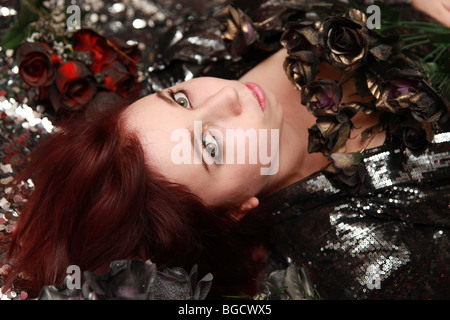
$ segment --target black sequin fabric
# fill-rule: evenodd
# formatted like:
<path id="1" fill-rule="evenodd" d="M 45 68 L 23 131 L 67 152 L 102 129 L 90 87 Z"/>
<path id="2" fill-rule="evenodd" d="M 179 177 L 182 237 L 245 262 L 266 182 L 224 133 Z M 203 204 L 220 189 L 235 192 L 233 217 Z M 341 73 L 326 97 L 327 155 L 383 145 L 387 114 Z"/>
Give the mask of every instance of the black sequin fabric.
<path id="1" fill-rule="evenodd" d="M 285 262 L 307 267 L 321 297 L 328 299 L 446 299 L 450 297 L 450 184 L 450 132 L 443 132 L 436 135 L 427 152 L 417 157 L 402 150 L 385 146 L 367 150 L 364 154 L 364 167 L 368 174 L 365 182 L 365 192 L 352 194 L 340 189 L 325 172 L 319 172 L 267 198 L 263 204 L 270 207 L 278 222 L 272 243 L 272 268 L 280 268 Z"/>

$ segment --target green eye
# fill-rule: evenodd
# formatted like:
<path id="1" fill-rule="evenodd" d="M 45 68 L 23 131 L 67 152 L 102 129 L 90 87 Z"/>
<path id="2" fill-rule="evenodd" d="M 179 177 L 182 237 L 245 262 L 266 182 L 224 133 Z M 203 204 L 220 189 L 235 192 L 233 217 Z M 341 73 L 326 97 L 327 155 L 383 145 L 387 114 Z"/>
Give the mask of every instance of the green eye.
<path id="1" fill-rule="evenodd" d="M 215 157 L 216 151 L 216 145 L 215 145 L 211 143 L 207 145 L 206 144 L 205 149 L 211 157 Z"/>
<path id="2" fill-rule="evenodd" d="M 213 158 L 219 153 L 219 147 L 217 142 L 213 136 L 208 133 L 207 133 L 203 141 L 203 145 L 207 153 Z"/>
<path id="3" fill-rule="evenodd" d="M 189 100 L 186 94 L 182 92 L 175 92 L 177 93 L 173 93 L 173 98 L 177 104 L 178 103 L 182 107 L 190 109 L 191 107 Z"/>

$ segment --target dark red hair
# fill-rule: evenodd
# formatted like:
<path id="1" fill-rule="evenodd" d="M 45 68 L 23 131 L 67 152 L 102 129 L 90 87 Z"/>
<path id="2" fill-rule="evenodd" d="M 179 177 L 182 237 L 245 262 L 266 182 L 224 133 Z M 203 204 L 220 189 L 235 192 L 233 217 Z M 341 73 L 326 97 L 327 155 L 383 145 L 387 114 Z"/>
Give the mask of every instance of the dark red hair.
<path id="1" fill-rule="evenodd" d="M 176 266 L 188 269 L 197 263 L 202 274 L 210 272 L 215 276 L 210 297 L 218 297 L 222 295 L 253 294 L 256 275 L 251 254 L 251 234 L 243 235 L 236 231 L 235 223 L 227 213 L 227 208 L 209 208 L 182 186 L 171 183 L 156 173 L 146 161 L 138 138 L 123 128 L 121 117 L 124 108 L 90 113 L 88 117 L 75 117 L 60 124 L 57 130 L 44 139 L 31 156 L 29 165 L 16 181 L 22 181 L 31 178 L 35 186 L 32 194 L 22 211 L 11 239 L 9 251 L 12 268 L 8 282 L 14 281 L 21 289 L 28 290 L 31 297 L 36 296 L 43 285 L 60 284 L 65 278 L 68 265 L 78 265 L 82 271 L 105 272 L 111 261 L 122 259 L 151 259 L 159 268 Z"/>

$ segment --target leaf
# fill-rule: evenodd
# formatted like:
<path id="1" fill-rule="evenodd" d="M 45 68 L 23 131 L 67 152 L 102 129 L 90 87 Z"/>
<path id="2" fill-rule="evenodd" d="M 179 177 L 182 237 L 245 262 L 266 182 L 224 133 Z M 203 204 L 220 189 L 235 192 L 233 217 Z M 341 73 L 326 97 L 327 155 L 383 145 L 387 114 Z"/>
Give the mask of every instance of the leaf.
<path id="1" fill-rule="evenodd" d="M 20 0 L 20 7 L 18 17 L 9 30 L 3 35 L 2 40 L 1 46 L 7 49 L 16 49 L 20 44 L 27 36 L 30 24 L 38 20 L 40 16 L 39 13 L 45 10 L 45 8 L 42 4 L 43 0 Z"/>
<path id="2" fill-rule="evenodd" d="M 444 46 L 448 48 L 450 43 L 450 27 L 448 32 L 442 33 L 437 32 L 433 34 L 428 34 L 428 39 L 437 46 Z"/>
<path id="3" fill-rule="evenodd" d="M 1 46 L 6 49 L 16 49 L 26 37 L 28 33 L 29 27 L 30 26 L 24 26 L 19 23 L 15 22 L 12 26 L 3 36 Z"/>

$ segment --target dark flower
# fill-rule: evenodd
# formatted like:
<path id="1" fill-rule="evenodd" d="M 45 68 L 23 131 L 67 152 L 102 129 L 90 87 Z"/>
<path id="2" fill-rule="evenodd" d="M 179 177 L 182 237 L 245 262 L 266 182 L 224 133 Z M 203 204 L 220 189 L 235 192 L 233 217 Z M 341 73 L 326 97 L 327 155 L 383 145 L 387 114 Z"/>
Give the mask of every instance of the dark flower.
<path id="1" fill-rule="evenodd" d="M 339 105 L 340 105 L 342 97 L 342 87 L 335 81 L 326 79 L 322 80 L 315 81 L 303 87 L 302 94 L 302 102 L 308 109 L 314 116 L 331 115 L 337 114 Z"/>
<path id="2" fill-rule="evenodd" d="M 55 70 L 50 53 L 51 49 L 47 44 L 38 42 L 25 42 L 17 49 L 16 56 L 17 64 L 19 68 L 19 74 L 25 83 L 33 87 L 47 86 L 51 85 L 55 77 Z"/>
<path id="3" fill-rule="evenodd" d="M 325 19 L 320 29 L 320 41 L 322 46 L 327 49 L 327 59 L 330 64 L 340 70 L 354 70 L 364 59 L 368 52 L 368 41 L 364 29 L 364 24 L 359 21 L 343 16 L 335 16 Z"/>
<path id="4" fill-rule="evenodd" d="M 106 67 L 119 59 L 118 54 L 108 43 L 107 39 L 101 36 L 95 32 L 91 30 L 86 29 L 82 29 L 72 34 L 72 39 L 74 43 L 73 47 L 75 51 L 86 52 L 91 53 L 91 62 L 90 68 L 94 73 L 98 73 L 103 72 Z"/>
<path id="5" fill-rule="evenodd" d="M 385 82 L 381 89 L 380 97 L 375 106 L 380 110 L 385 110 L 394 113 L 409 113 L 410 99 L 412 96 L 414 91 L 418 89 L 420 81 L 423 79 L 423 75 L 419 72 L 413 70 L 403 71 L 396 69 L 390 69 L 385 76 Z"/>
<path id="6" fill-rule="evenodd" d="M 420 154 L 428 147 L 429 143 L 427 136 L 427 132 L 423 129 L 417 126 L 403 126 L 403 140 L 405 147 L 409 149 L 413 154 Z"/>
<path id="7" fill-rule="evenodd" d="M 104 84 L 106 88 L 118 94 L 124 98 L 131 98 L 137 96 L 139 88 L 137 81 L 135 77 L 123 64 L 119 62 L 115 62 L 110 65 L 105 69 L 104 74 Z"/>
<path id="8" fill-rule="evenodd" d="M 423 122 L 432 122 L 438 120 L 444 112 L 449 112 L 449 107 L 448 102 L 432 88 L 429 84 L 425 82 L 421 82 L 419 85 L 419 90 L 410 98 L 411 104 L 410 108 L 412 116 L 417 120 Z"/>
<path id="9" fill-rule="evenodd" d="M 156 300 L 167 299 L 174 300 L 190 299 L 195 300 L 204 300 L 207 296 L 211 288 L 213 277 L 210 273 L 204 276 L 202 279 L 198 280 L 198 268 L 195 264 L 191 269 L 190 273 L 183 269 L 178 267 L 166 268 L 161 271 L 159 271 L 149 295 L 147 299 Z"/>
<path id="10" fill-rule="evenodd" d="M 361 153 L 334 153 L 329 156 L 333 161 L 332 166 L 327 168 L 328 172 L 332 172 L 333 174 L 331 178 L 340 186 L 338 187 L 344 188 L 351 192 L 359 192 L 363 190 L 364 186 L 364 181 L 367 174 L 364 165 L 361 161 Z"/>
<path id="11" fill-rule="evenodd" d="M 197 266 L 194 266 L 189 274 L 183 269 L 179 268 L 167 268 L 162 271 L 158 271 L 156 265 L 150 261 L 134 260 L 119 260 L 111 263 L 109 271 L 103 274 L 95 274 L 91 272 L 84 272 L 85 281 L 81 288 L 71 288 L 70 283 L 70 279 L 66 278 L 64 283 L 61 287 L 53 286 L 47 286 L 43 287 L 39 295 L 38 300 L 150 300 L 185 300 L 189 299 L 200 300 L 205 299 L 210 289 L 212 282 L 212 275 L 208 274 L 199 281 L 197 279 Z"/>
<path id="12" fill-rule="evenodd" d="M 230 46 L 232 55 L 240 55 L 244 53 L 250 45 L 254 43 L 258 39 L 258 34 L 250 17 L 247 16 L 241 9 L 230 6 L 227 6 L 222 12 L 218 14 L 218 19 L 225 19 L 225 22 L 221 24 L 220 28 L 222 32 L 222 37 L 231 42 Z"/>
<path id="13" fill-rule="evenodd" d="M 311 21 L 300 21 L 298 22 L 287 22 L 285 26 L 285 30 L 280 40 L 283 47 L 290 53 L 298 51 L 302 51 L 307 50 L 312 51 L 316 54 L 320 52 L 318 31 L 319 29 L 319 23 Z"/>
<path id="14" fill-rule="evenodd" d="M 442 114 L 448 110 L 448 104 L 445 99 L 436 92 L 425 80 L 424 76 L 420 72 L 413 70 L 407 70 L 391 69 L 386 73 L 384 86 L 383 84 L 380 97 L 376 103 L 376 107 L 380 110 L 386 110 L 393 113 L 410 114 L 417 120 L 421 122 L 432 122 L 438 120 Z"/>
<path id="15" fill-rule="evenodd" d="M 51 103 L 56 112 L 62 108 L 71 111 L 76 111 L 81 109 L 91 101 L 97 92 L 97 86 L 96 81 L 91 71 L 87 67 L 86 65 L 78 61 L 71 61 L 64 64 L 57 69 L 56 76 L 56 80 L 50 94 Z"/>
<path id="16" fill-rule="evenodd" d="M 303 51 L 298 51 L 289 55 L 284 62 L 283 67 L 287 76 L 289 80 L 297 89 L 301 91 L 303 86 L 308 84 L 312 82 L 316 77 L 319 71 L 319 57 L 312 52 L 307 50 Z"/>
<path id="17" fill-rule="evenodd" d="M 256 296 L 256 300 L 311 300 L 320 299 L 316 293 L 307 271 L 305 267 L 298 269 L 293 265 L 289 265 L 285 270 L 277 270 L 272 272 L 262 283 L 264 290 Z"/>
<path id="18" fill-rule="evenodd" d="M 308 152 L 311 153 L 320 152 L 328 157 L 332 153 L 344 151 L 346 142 L 350 135 L 352 124 L 350 121 L 342 122 L 338 121 L 335 117 L 321 117 L 317 119 L 315 126 L 308 129 L 309 134 L 308 147 Z"/>

